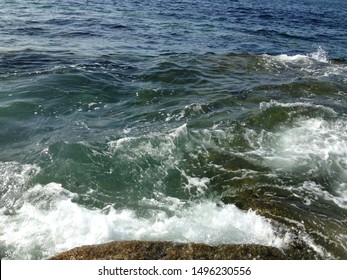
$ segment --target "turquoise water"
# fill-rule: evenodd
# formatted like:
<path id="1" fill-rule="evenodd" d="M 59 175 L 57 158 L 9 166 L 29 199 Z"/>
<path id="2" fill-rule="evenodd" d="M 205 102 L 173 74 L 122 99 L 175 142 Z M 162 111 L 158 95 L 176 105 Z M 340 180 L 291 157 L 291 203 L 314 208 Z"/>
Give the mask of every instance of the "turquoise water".
<path id="1" fill-rule="evenodd" d="M 1 259 L 41 259 L 76 246 L 118 240 L 168 240 L 214 244 L 232 243 L 243 244 L 253 243 L 285 248 L 298 241 L 307 245 L 318 258 L 347 258 L 347 114 L 347 66 L 346 1 L 206 1 L 130 1 L 1 1 L 0 6 L 0 253 Z"/>

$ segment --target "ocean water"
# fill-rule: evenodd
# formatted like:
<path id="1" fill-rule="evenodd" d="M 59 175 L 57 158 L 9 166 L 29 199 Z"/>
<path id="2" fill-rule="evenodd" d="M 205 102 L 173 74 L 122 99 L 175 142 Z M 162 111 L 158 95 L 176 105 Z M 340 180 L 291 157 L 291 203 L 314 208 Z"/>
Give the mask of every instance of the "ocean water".
<path id="1" fill-rule="evenodd" d="M 0 1 L 0 259 L 43 259 L 76 246 L 101 243 L 113 240 L 170 240 L 183 242 L 258 244 L 287 248 L 299 240 L 314 252 L 318 258 L 347 260 L 347 2 L 343 0 L 208 0 L 188 1 L 152 0 L 136 1 L 56 0 L 28 1 Z"/>

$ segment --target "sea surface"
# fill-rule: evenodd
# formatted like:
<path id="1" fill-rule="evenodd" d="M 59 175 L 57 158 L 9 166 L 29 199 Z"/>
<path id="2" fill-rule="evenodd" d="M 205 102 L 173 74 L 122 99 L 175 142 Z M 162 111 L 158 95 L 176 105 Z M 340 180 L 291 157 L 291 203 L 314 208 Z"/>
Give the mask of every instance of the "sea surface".
<path id="1" fill-rule="evenodd" d="M 347 260 L 347 0 L 121 0 L 69 0 L 0 0 L 0 259 L 43 259 L 76 246 L 102 243 L 113 240 L 165 240 L 214 244 L 261 244 L 285 249 L 293 243 L 301 242 L 319 258 Z"/>

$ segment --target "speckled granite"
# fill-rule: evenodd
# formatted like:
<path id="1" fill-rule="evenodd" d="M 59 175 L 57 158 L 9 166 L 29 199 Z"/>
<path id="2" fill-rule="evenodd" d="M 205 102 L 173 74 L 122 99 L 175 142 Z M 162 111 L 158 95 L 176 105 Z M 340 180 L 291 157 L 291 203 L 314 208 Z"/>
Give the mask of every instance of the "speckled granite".
<path id="1" fill-rule="evenodd" d="M 51 258 L 53 260 L 111 260 L 189 260 L 221 260 L 236 259 L 240 260 L 259 259 L 267 260 L 272 259 L 313 259 L 317 257 L 305 249 L 305 255 L 300 248 L 288 248 L 284 251 L 277 248 L 258 245 L 244 245 L 228 244 L 213 246 L 205 244 L 183 243 L 179 243 L 163 241 L 114 241 L 108 243 L 97 245 L 89 245 L 78 247 L 68 251 L 59 254 Z"/>

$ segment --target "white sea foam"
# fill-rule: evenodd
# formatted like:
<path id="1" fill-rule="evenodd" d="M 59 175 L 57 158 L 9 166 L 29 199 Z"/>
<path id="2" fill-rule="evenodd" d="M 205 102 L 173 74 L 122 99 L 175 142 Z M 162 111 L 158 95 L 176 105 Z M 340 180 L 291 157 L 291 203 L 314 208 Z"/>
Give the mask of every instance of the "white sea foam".
<path id="1" fill-rule="evenodd" d="M 186 105 L 183 109 L 178 112 L 174 113 L 167 113 L 165 120 L 165 121 L 169 122 L 173 120 L 177 121 L 194 116 L 204 113 L 204 111 L 202 107 L 203 104 L 197 103 L 193 103 L 189 105 Z"/>
<path id="2" fill-rule="evenodd" d="M 88 209 L 73 202 L 72 199 L 78 195 L 65 190 L 60 184 L 51 183 L 44 186 L 38 185 L 25 192 L 16 203 L 17 212 L 13 215 L 0 215 L 0 241 L 8 250 L 6 258 L 22 259 L 41 258 L 47 257 L 64 250 L 84 244 L 93 244 L 105 242 L 112 240 L 170 240 L 184 242 L 202 242 L 211 244 L 232 243 L 253 243 L 281 247 L 286 245 L 286 237 L 279 237 L 270 222 L 253 211 L 244 212 L 232 205 L 220 205 L 208 200 L 192 203 L 185 203 L 175 198 L 161 198 L 167 202 L 159 204 L 164 208 L 153 210 L 149 217 L 139 217 L 132 209 L 117 210 L 112 207 L 103 210 L 95 209 Z M 143 199 L 142 204 L 148 205 L 161 202 L 154 199 L 150 200 Z M 170 216 L 166 210 L 174 210 Z"/>
<path id="3" fill-rule="evenodd" d="M 157 175 L 161 170 L 164 174 L 169 169 L 176 169 L 179 150 L 177 147 L 179 141 L 186 139 L 188 133 L 186 124 L 166 132 L 153 132 L 135 137 L 125 137 L 108 143 L 109 148 L 111 153 L 115 154 L 123 160 L 132 164 L 139 164 L 151 160 L 161 165 L 156 170 L 152 169 L 147 171 L 149 172 L 154 171 Z"/>
<path id="4" fill-rule="evenodd" d="M 340 207 L 343 208 L 347 209 L 347 203 L 346 196 L 343 195 L 339 196 L 334 195 L 327 191 L 324 187 L 319 184 L 315 182 L 309 181 L 305 181 L 303 184 L 295 189 L 295 192 L 299 192 L 304 199 L 304 203 L 307 205 L 311 205 L 312 201 L 316 201 L 321 198 L 333 202 Z"/>
<path id="5" fill-rule="evenodd" d="M 318 48 L 315 52 L 306 54 L 302 54 L 290 55 L 284 54 L 273 56 L 269 56 L 271 55 L 264 54 L 263 57 L 264 58 L 269 61 L 276 61 L 285 64 L 289 63 L 289 65 L 293 63 L 302 64 L 310 64 L 314 62 L 328 63 L 329 61 L 327 57 L 327 52 L 320 47 L 318 47 Z"/>
<path id="6" fill-rule="evenodd" d="M 329 177 L 332 185 L 329 191 L 325 190 L 320 185 L 313 182 L 305 182 L 302 187 L 297 189 L 297 191 L 302 190 L 305 197 L 305 203 L 310 204 L 312 200 L 317 199 L 317 196 L 332 201 L 341 207 L 346 208 L 347 204 L 346 195 L 347 190 L 345 182 L 347 181 L 347 123 L 343 120 L 329 121 L 319 118 L 312 118 L 298 117 L 296 121 L 289 127 L 282 126 L 275 131 L 267 131 L 263 130 L 260 134 L 250 129 L 246 135 L 254 150 L 249 154 L 255 154 L 261 158 L 263 164 L 275 170 L 295 173 L 305 175 L 309 177 L 322 176 Z M 288 107 L 305 106 L 321 106 L 302 103 L 284 104 L 275 102 L 261 103 L 261 109 L 266 110 L 274 106 Z M 333 117 L 336 113 L 330 108 L 330 112 Z M 322 105 L 320 109 L 326 109 Z"/>
<path id="7" fill-rule="evenodd" d="M 311 77 L 319 79 L 332 78 L 338 81 L 342 82 L 346 82 L 347 80 L 346 76 L 347 72 L 347 68 L 345 64 L 339 64 L 335 63 L 329 59 L 326 51 L 319 46 L 316 51 L 311 53 L 303 54 L 290 55 L 284 54 L 272 56 L 266 54 L 262 55 L 264 63 L 267 68 L 276 72 L 286 70 L 284 71 L 290 70 L 295 72 L 299 75 L 305 77 Z"/>
<path id="8" fill-rule="evenodd" d="M 187 182 L 184 186 L 185 189 L 189 192 L 191 196 L 199 196 L 204 194 L 208 188 L 208 184 L 210 183 L 210 179 L 206 177 L 201 178 L 197 177 L 193 177 L 188 175 L 182 170 L 180 170 L 181 174 L 186 178 Z"/>
<path id="9" fill-rule="evenodd" d="M 187 125 L 185 124 L 167 132 L 153 132 L 149 134 L 135 137 L 125 137 L 109 143 L 110 151 L 130 164 L 135 164 L 137 167 L 146 165 L 149 161 L 153 164 L 154 161 L 157 165 L 153 168 L 142 169 L 142 175 L 147 176 L 148 180 L 153 181 L 154 176 L 160 180 L 168 174 L 168 170 L 174 170 L 179 171 L 181 177 L 184 181 L 182 188 L 192 197 L 196 197 L 204 195 L 208 187 L 210 179 L 204 176 L 200 177 L 191 174 L 180 167 L 183 153 L 188 153 L 192 159 L 198 159 L 199 156 L 204 156 L 208 155 L 207 147 L 214 148 L 219 147 L 211 139 L 212 135 L 209 130 L 205 130 L 197 132 L 193 131 L 188 132 Z M 218 136 L 222 133 L 217 129 L 213 134 Z"/>
<path id="10" fill-rule="evenodd" d="M 144 198 L 138 202 L 139 208 L 148 209 L 139 216 L 138 209 L 119 209 L 109 206 L 104 209 L 89 209 L 75 202 L 79 194 L 70 192 L 61 185 L 53 182 L 45 185 L 28 186 L 29 180 L 39 172 L 39 167 L 28 165 L 22 165 L 18 163 L 2 163 L 0 167 L 4 171 L 0 177 L 2 186 L 17 190 L 13 197 L 13 192 L 1 197 L 0 220 L 0 239 L 2 258 L 19 259 L 28 259 L 45 258 L 64 250 L 85 244 L 95 244 L 115 240 L 169 240 L 183 242 L 201 242 L 211 244 L 234 243 L 253 243 L 281 247 L 286 246 L 289 236 L 279 236 L 270 221 L 258 215 L 253 211 L 243 212 L 233 205 L 220 204 L 207 199 L 189 202 L 159 194 L 154 194 L 154 198 Z M 200 178 L 186 175 L 187 182 L 186 187 L 203 191 L 209 183 L 209 178 Z M 171 132 L 175 137 L 185 133 L 185 126 Z M 5 203 L 12 195 L 11 206 Z"/>
<path id="11" fill-rule="evenodd" d="M 340 123 L 331 124 L 321 119 L 304 119 L 297 121 L 295 127 L 271 134 L 272 144 L 269 143 L 261 148 L 265 153 L 263 154 L 266 164 L 273 167 L 282 168 L 294 168 L 295 166 L 310 165 L 311 168 L 319 167 L 333 168 L 333 165 L 339 168 L 343 172 L 347 171 L 345 167 L 347 163 L 346 159 L 347 153 L 347 132 L 345 129 L 345 124 Z M 267 146 L 269 149 L 265 150 Z"/>
<path id="12" fill-rule="evenodd" d="M 120 149 L 126 148 L 126 146 L 130 146 L 134 143 L 142 142 L 145 143 L 155 142 L 156 140 L 160 139 L 161 141 L 174 146 L 174 141 L 181 137 L 183 137 L 187 135 L 187 126 L 188 125 L 184 124 L 183 125 L 171 130 L 168 133 L 152 132 L 150 134 L 138 136 L 139 137 L 125 137 L 108 143 L 109 146 L 112 151 L 116 151 Z M 168 147 L 162 147 L 165 149 Z M 157 151 L 154 153 L 158 153 L 158 149 Z"/>
<path id="13" fill-rule="evenodd" d="M 320 62 L 327 63 L 329 62 L 327 54 L 327 52 L 319 46 L 316 52 L 314 52 L 306 55 L 309 57 L 315 60 Z"/>
<path id="14" fill-rule="evenodd" d="M 16 196 L 20 194 L 23 188 L 26 184 L 28 180 L 29 180 L 40 171 L 39 167 L 35 165 L 25 164 L 20 164 L 16 162 L 0 162 L 0 192 L 1 196 L 0 203 L 0 207 L 4 206 L 10 208 L 16 198 Z"/>

